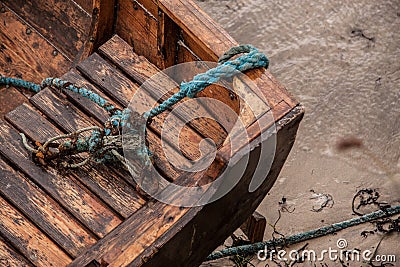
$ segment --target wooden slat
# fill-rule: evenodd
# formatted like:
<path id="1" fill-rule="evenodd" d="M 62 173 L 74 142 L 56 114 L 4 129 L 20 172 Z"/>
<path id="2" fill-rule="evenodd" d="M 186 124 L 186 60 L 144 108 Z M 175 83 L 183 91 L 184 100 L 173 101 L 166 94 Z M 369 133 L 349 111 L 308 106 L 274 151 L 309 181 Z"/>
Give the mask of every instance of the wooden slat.
<path id="1" fill-rule="evenodd" d="M 131 44 L 136 52 L 144 56 L 154 62 L 156 62 L 158 57 L 159 57 L 157 49 L 157 32 L 158 26 L 156 17 L 145 10 L 141 4 L 134 0 L 122 0 L 118 2 L 120 7 L 116 24 L 116 33 L 120 35 Z M 133 32 L 132 29 L 136 29 Z"/>
<path id="2" fill-rule="evenodd" d="M 33 265 L 25 258 L 18 252 L 13 249 L 15 248 L 10 247 L 10 246 L 7 241 L 5 241 L 0 235 L 0 264 L 1 266 L 14 267 L 32 267 Z"/>
<path id="3" fill-rule="evenodd" d="M 84 73 L 88 78 L 99 86 L 109 94 L 120 101 L 126 107 L 133 96 L 138 90 L 138 85 L 131 81 L 119 71 L 115 69 L 97 54 L 94 54 L 78 65 L 78 69 Z M 170 131 L 165 133 L 165 139 L 169 141 L 173 146 L 173 138 L 177 138 L 179 141 L 179 148 L 185 156 L 192 160 L 197 159 L 200 155 L 198 145 L 202 139 L 200 136 L 187 126 L 184 126 L 181 131 Z M 153 119 L 150 125 L 152 129 L 161 134 L 163 122 L 168 114 L 169 113 L 165 112 Z M 133 105 L 140 110 L 149 110 L 148 105 L 152 102 L 151 97 L 141 94 L 144 98 Z M 178 120 L 176 117 L 172 120 Z M 139 91 L 142 93 L 143 90 Z"/>
<path id="4" fill-rule="evenodd" d="M 121 221 L 96 198 L 83 189 L 78 181 L 72 177 L 62 175 L 52 168 L 45 170 L 35 164 L 22 144 L 21 138 L 16 131 L 3 122 L 0 122 L 0 152 L 17 167 L 39 185 L 61 205 L 69 211 L 87 227 L 100 237 L 102 237 L 118 225 Z"/>
<path id="5" fill-rule="evenodd" d="M 235 142 L 235 149 L 233 152 L 230 145 L 225 145 L 219 150 L 217 154 L 220 160 L 227 162 L 234 155 L 244 147 L 248 144 L 253 141 L 260 136 L 260 134 L 270 129 L 275 130 L 275 129 L 270 127 L 274 127 L 275 119 L 278 115 L 282 114 L 288 110 L 290 110 L 289 106 L 286 102 L 282 101 L 272 110 L 270 110 L 264 114 L 255 122 L 247 128 L 246 127 L 247 132 L 240 132 L 230 137 L 230 142 Z"/>
<path id="6" fill-rule="evenodd" d="M 6 12 L 1 14 L 2 22 L 0 25 L 0 37 L 1 43 L 9 49 L 15 52 L 18 58 L 13 58 L 13 60 L 26 62 L 35 72 L 40 75 L 32 81 L 40 82 L 40 79 L 49 76 L 55 76 L 59 75 L 68 69 L 70 61 L 65 57 L 44 38 L 40 35 L 32 28 L 24 23 L 13 13 L 9 9 L 5 7 Z"/>
<path id="7" fill-rule="evenodd" d="M 165 204 L 158 201 L 145 206 L 132 216 L 125 221 L 116 229 L 104 238 L 100 240 L 96 244 L 73 261 L 69 266 L 84 266 L 94 260 L 100 263 L 110 264 L 107 266 L 126 266 L 142 252 L 161 236 L 172 228 L 174 224 L 182 218 L 190 209 Z M 182 185 L 188 185 L 188 181 L 199 179 L 186 176 L 178 178 L 183 181 Z M 170 194 L 171 200 L 182 196 L 174 195 Z M 197 177 L 199 174 L 195 174 Z"/>
<path id="8" fill-rule="evenodd" d="M 64 266 L 71 262 L 71 258 L 38 229 L 25 217 L 2 198 L 0 196 L 0 232 L 7 240 L 30 260 L 34 265 L 47 267 L 48 266 Z"/>
<path id="9" fill-rule="evenodd" d="M 29 182 L 8 166 L 5 162 L 0 159 L 0 175 L 3 179 L 0 179 L 0 191 L 7 199 L 11 203 L 18 208 L 56 243 L 73 257 L 75 257 L 85 248 L 90 246 L 96 242 L 96 238 L 73 219 L 74 218 L 58 205 L 55 201 L 51 199 L 40 189 L 35 185 Z"/>
<path id="10" fill-rule="evenodd" d="M 160 169 L 164 176 L 171 180 L 175 180 L 178 176 L 184 173 L 184 172 L 169 164 L 162 149 L 160 141 L 158 137 L 151 131 L 147 131 L 147 142 L 148 140 L 150 150 L 154 152 L 154 156 L 153 158 L 156 166 Z M 66 92 L 72 102 L 77 104 L 81 108 L 100 123 L 104 123 L 109 116 L 105 110 L 101 108 L 91 101 L 78 95 L 74 93 Z M 108 97 L 76 72 L 75 70 L 71 70 L 71 71 L 64 75 L 63 78 L 79 86 L 83 85 L 85 87 L 97 93 L 114 104 L 117 108 L 121 108 L 121 106 L 108 99 Z M 175 154 L 171 156 L 176 156 L 173 162 L 185 162 L 185 158 L 179 154 L 175 153 Z M 167 149 L 172 149 L 169 144 L 165 145 L 169 148 Z M 126 177 L 130 177 L 130 173 L 123 176 Z M 131 182 L 132 179 L 126 179 Z M 124 102 L 123 100 L 120 101 Z"/>
<path id="11" fill-rule="evenodd" d="M 160 72 L 160 70 L 146 59 L 132 52 L 132 48 L 118 36 L 116 35 L 98 49 L 105 56 L 112 61 L 132 78 L 141 84 L 154 75 Z M 226 138 L 226 132 L 219 124 L 209 119 L 200 118 L 190 122 L 190 125 L 205 137 L 210 138 L 219 146 Z M 158 94 L 155 91 L 166 95 L 160 99 L 164 100 L 178 90 L 178 86 L 174 81 L 166 79 L 162 80 L 162 84 L 154 84 L 153 82 L 151 87 L 145 87 L 154 96 Z M 200 105 L 197 105 L 197 112 L 200 114 L 209 114 L 211 118 L 215 118 L 215 113 L 211 114 Z M 191 114 L 192 111 L 185 109 L 184 110 L 187 114 Z M 174 91 L 169 91 L 167 90 L 175 87 Z"/>
<path id="12" fill-rule="evenodd" d="M 64 128 L 68 132 L 72 132 L 82 128 L 95 125 L 95 121 L 85 120 L 83 118 L 83 113 L 67 101 L 62 99 L 58 96 L 51 92 L 51 91 L 48 87 L 35 95 L 30 99 L 31 103 L 47 116 L 54 121 L 57 121 L 59 126 Z M 77 113 L 77 116 L 74 114 Z"/>
<path id="13" fill-rule="evenodd" d="M 239 45 L 224 29 L 213 20 L 191 0 L 159 0 L 160 8 L 173 19 L 176 24 L 183 29 L 183 40 L 188 47 L 203 60 L 211 60 L 215 61 L 226 51 L 233 46 Z M 262 70 L 254 70 L 247 73 L 254 79 L 259 88 L 262 88 L 264 93 L 272 92 L 289 104 L 291 108 L 295 107 L 298 103 L 286 90 L 286 89 L 277 82 L 268 71 Z M 268 82 L 269 79 L 274 85 L 270 87 L 263 87 L 263 83 Z M 281 101 L 279 100 L 274 103 L 278 104 Z"/>
<path id="14" fill-rule="evenodd" d="M 70 172 L 70 174 L 77 178 L 105 202 L 125 218 L 132 214 L 143 205 L 145 201 L 138 194 L 138 193 L 116 174 L 101 165 L 95 166 L 88 165 L 76 170 Z M 32 139 L 43 143 L 46 140 L 60 133 L 59 131 L 32 108 L 27 105 L 23 105 L 7 115 L 7 119 L 16 127 Z M 36 127 L 35 129 L 28 126 L 23 118 L 30 118 Z"/>
<path id="15" fill-rule="evenodd" d="M 109 118 L 109 114 L 104 109 L 97 105 L 93 103 L 90 99 L 83 97 L 76 93 L 69 91 L 64 92 L 68 97 L 68 99 L 78 106 L 82 110 L 87 114 L 98 120 L 103 123 Z M 62 76 L 62 80 L 63 79 L 74 84 L 78 87 L 82 87 L 92 91 L 98 94 L 102 97 L 108 101 L 112 102 L 106 95 L 99 90 L 92 84 L 81 76 L 74 68 Z M 121 108 L 117 104 L 113 103 L 116 107 Z"/>
<path id="16" fill-rule="evenodd" d="M 42 115 L 38 113 L 33 107 L 25 103 L 23 104 L 7 114 L 4 118 L 10 122 L 20 131 L 26 134 L 29 139 L 37 141 L 43 144 L 48 138 L 53 136 L 62 134 L 62 131 L 56 128 L 48 121 L 44 119 Z M 31 125 L 35 125 L 36 126 L 34 131 L 30 131 Z"/>
<path id="17" fill-rule="evenodd" d="M 72 0 L 62 1 L 49 0 L 43 1 L 36 0 L 32 1 L 14 0 L 3 0 L 7 5 L 35 28 L 42 35 L 65 53 L 68 58 L 73 59 L 78 52 L 83 43 L 86 38 L 87 30 L 90 26 L 90 16 L 84 11 Z"/>

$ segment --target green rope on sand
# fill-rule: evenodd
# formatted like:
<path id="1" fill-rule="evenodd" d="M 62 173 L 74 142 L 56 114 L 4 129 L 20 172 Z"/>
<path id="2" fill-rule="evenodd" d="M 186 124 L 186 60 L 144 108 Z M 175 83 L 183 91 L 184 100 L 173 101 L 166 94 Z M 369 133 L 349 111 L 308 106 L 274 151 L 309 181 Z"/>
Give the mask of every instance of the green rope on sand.
<path id="1" fill-rule="evenodd" d="M 208 261 L 235 255 L 251 255 L 257 253 L 257 252 L 266 248 L 273 248 L 276 246 L 290 245 L 305 241 L 311 239 L 323 236 L 334 233 L 347 228 L 361 224 L 390 216 L 395 215 L 400 213 L 400 206 L 397 206 L 377 211 L 355 218 L 338 223 L 301 233 L 296 234 L 288 237 L 284 237 L 264 242 L 260 242 L 252 244 L 234 247 L 227 248 L 220 251 L 216 251 L 209 255 L 206 259 Z"/>

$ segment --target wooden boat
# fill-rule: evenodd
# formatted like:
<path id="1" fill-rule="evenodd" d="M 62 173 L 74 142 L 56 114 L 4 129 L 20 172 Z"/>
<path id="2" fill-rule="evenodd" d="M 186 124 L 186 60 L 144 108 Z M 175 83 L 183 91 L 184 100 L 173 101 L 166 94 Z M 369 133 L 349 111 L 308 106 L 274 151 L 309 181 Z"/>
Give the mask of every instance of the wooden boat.
<path id="1" fill-rule="evenodd" d="M 252 214 L 274 183 L 294 142 L 297 129 L 303 115 L 303 108 L 266 69 L 257 69 L 245 73 L 261 90 L 270 107 L 263 116 L 273 115 L 276 126 L 277 149 L 270 172 L 265 174 L 266 179 L 256 191 L 249 192 L 248 187 L 259 158 L 260 134 L 269 127 L 250 119 L 246 126 L 249 136 L 251 150 L 246 152 L 250 159 L 243 176 L 233 190 L 218 200 L 205 206 L 186 208 L 166 204 L 149 199 L 138 191 L 129 174 L 117 167 L 98 165 L 85 166 L 76 170 L 61 171 L 50 167 L 39 166 L 32 161 L 31 156 L 23 147 L 18 133 L 22 132 L 32 141 L 44 142 L 48 138 L 57 134 L 69 132 L 88 125 L 100 125 L 109 116 L 105 111 L 73 93 L 56 92 L 48 88 L 34 95 L 17 88 L 0 88 L 0 167 L 0 266 L 197 266 L 219 245 Z M 200 60 L 215 61 L 231 47 L 237 45 L 235 40 L 190 0 L 30 0 L 2 0 L 0 10 L 0 73 L 36 82 L 48 76 L 59 77 L 97 92 L 123 108 L 127 105 L 131 96 L 141 83 L 160 70 L 180 63 Z M 214 179 L 222 169 L 235 167 L 224 165 L 229 153 L 240 155 L 241 151 L 229 151 L 224 142 L 228 134 L 217 124 L 200 120 L 193 121 L 184 129 L 182 150 L 185 157 L 196 158 L 198 142 L 205 137 L 211 138 L 218 146 L 218 156 L 208 170 L 193 174 L 180 171 L 171 166 L 160 151 L 159 124 L 163 118 L 157 118 L 149 125 L 147 137 L 150 148 L 155 153 L 154 162 L 169 180 L 193 185 L 201 180 L 208 181 Z M 225 89 L 215 94 L 208 88 L 199 95 L 215 98 L 236 109 L 236 99 Z"/>

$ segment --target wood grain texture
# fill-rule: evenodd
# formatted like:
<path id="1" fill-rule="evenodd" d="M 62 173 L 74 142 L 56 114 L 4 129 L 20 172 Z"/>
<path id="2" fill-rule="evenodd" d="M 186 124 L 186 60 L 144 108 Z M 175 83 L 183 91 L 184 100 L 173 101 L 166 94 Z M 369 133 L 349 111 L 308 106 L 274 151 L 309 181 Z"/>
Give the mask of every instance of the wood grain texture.
<path id="1" fill-rule="evenodd" d="M 170 67 L 178 63 L 177 58 L 178 60 L 178 48 L 177 44 L 179 40 L 180 30 L 176 23 L 163 12 L 159 9 L 157 18 L 158 20 L 157 43 L 158 54 L 159 56 L 156 65 L 158 68 L 163 69 Z M 153 2 L 153 0 L 150 1 Z"/>
<path id="2" fill-rule="evenodd" d="M 4 119 L 3 118 L 6 114 L 22 104 L 28 102 L 28 99 L 16 89 L 12 87 L 8 87 L 10 88 L 1 88 L 0 91 L 0 103 L 2 103 L 2 105 L 0 105 L 0 119 Z M 8 100 L 13 99 L 13 102 Z"/>
<path id="3" fill-rule="evenodd" d="M 76 217 L 83 224 L 95 233 L 97 236 L 102 237 L 113 229 L 121 222 L 116 215 L 106 208 L 102 202 L 84 189 L 78 181 L 71 176 L 60 175 L 55 169 L 49 168 L 45 170 L 35 164 L 22 144 L 21 138 L 17 132 L 5 123 L 0 121 L 0 153 L 12 163 L 58 202 L 62 206 Z"/>
<path id="4" fill-rule="evenodd" d="M 91 14 L 93 7 L 93 0 L 74 0 L 79 6 L 89 14 Z"/>
<path id="5" fill-rule="evenodd" d="M 133 213 L 143 205 L 144 201 L 133 188 L 128 185 L 124 180 L 113 172 L 108 170 L 106 167 L 99 165 L 95 166 L 89 165 L 76 170 L 69 172 L 69 174 L 75 177 L 83 183 L 87 187 L 91 189 L 97 196 L 119 213 L 122 217 L 126 218 Z M 23 105 L 7 115 L 7 119 L 18 129 L 20 130 L 33 140 L 42 142 L 61 133 L 61 132 L 47 121 L 31 107 Z M 36 126 L 35 128 L 29 127 L 23 118 L 29 118 Z M 70 118 L 75 119 L 79 115 L 72 112 L 70 114 Z M 53 118 L 57 121 L 56 117 Z"/>
<path id="6" fill-rule="evenodd" d="M 226 238 L 244 222 L 245 218 L 248 218 L 261 202 L 274 183 L 292 147 L 298 127 L 299 123 L 302 118 L 304 110 L 299 106 L 285 116 L 280 122 L 277 129 L 277 145 L 279 152 L 275 157 L 272 166 L 263 183 L 257 190 L 251 193 L 248 192 L 249 184 L 252 178 L 252 174 L 258 162 L 265 159 L 259 158 L 260 154 L 260 140 L 255 140 L 249 145 L 254 148 L 250 153 L 250 160 L 246 168 L 245 174 L 237 185 L 227 194 L 222 198 L 197 210 L 192 209 L 164 235 L 131 262 L 130 266 L 154 267 L 171 266 L 183 267 L 188 266 L 199 266 L 209 254 L 218 246 L 223 243 Z M 234 165 L 232 168 L 227 170 L 233 177 L 237 170 Z M 226 223 L 226 218 L 229 218 L 229 223 Z"/>
<path id="7" fill-rule="evenodd" d="M 87 120 L 83 119 L 83 112 L 78 109 L 68 101 L 53 93 L 50 88 L 46 88 L 33 96 L 29 101 L 44 114 L 54 121 L 67 132 L 73 132 L 79 129 L 91 126 L 96 125 L 95 121 Z M 99 123 L 97 126 L 101 126 Z"/>
<path id="8" fill-rule="evenodd" d="M 2 236 L 4 236 L 7 241 L 15 247 L 36 266 L 41 266 L 45 267 L 50 266 L 66 266 L 71 260 L 71 258 L 37 228 L 25 217 L 0 196 L 0 232 Z"/>
<path id="9" fill-rule="evenodd" d="M 151 77 L 161 71 L 145 58 L 134 53 L 133 52 L 129 44 L 122 40 L 119 36 L 115 35 L 113 38 L 100 47 L 99 51 L 106 57 L 114 62 L 120 68 L 132 78 L 140 84 L 142 84 Z M 218 147 L 226 139 L 226 132 L 221 126 L 212 119 L 199 118 L 194 120 L 190 121 L 190 126 L 200 133 L 203 137 L 210 138 L 215 142 Z M 152 83 L 144 88 L 153 96 L 162 95 L 164 96 L 160 100 L 164 100 L 179 90 L 177 83 L 166 77 L 159 82 L 154 79 Z M 181 109 L 186 115 L 191 115 L 195 109 L 200 114 L 206 114 L 218 121 L 215 115 L 217 113 L 212 113 L 201 105 L 196 104 L 196 108 L 190 110 L 186 108 Z M 182 101 L 188 100 L 187 98 Z"/>
<path id="10" fill-rule="evenodd" d="M 83 44 L 87 37 L 87 30 L 90 26 L 91 19 L 87 12 L 83 11 L 75 2 L 70 0 L 64 1 L 47 0 L 43 1 L 36 0 L 32 1 L 14 0 L 4 0 L 3 2 L 37 30 L 42 35 L 62 51 L 71 61 L 76 55 Z"/>
<path id="11" fill-rule="evenodd" d="M 0 49 L 0 51 L 11 50 L 12 54 L 5 63 L 10 63 L 10 67 L 17 68 L 14 65 L 20 62 L 19 64 L 25 64 L 29 66 L 33 72 L 38 74 L 37 77 L 33 77 L 32 81 L 36 82 L 40 82 L 42 78 L 49 76 L 54 76 L 59 75 L 68 69 L 70 61 L 64 56 L 34 29 L 19 18 L 8 8 L 4 7 L 5 12 L 0 15 L 1 20 L 0 27 L 0 42 L 3 49 Z M 19 70 L 21 74 L 26 74 Z M 27 79 L 31 77 L 23 77 Z"/>
<path id="12" fill-rule="evenodd" d="M 248 238 L 251 243 L 260 242 L 262 242 L 264 238 L 265 228 L 266 230 L 266 220 L 264 216 L 256 211 L 246 220 L 246 222 L 240 227 L 245 234 Z"/>
<path id="13" fill-rule="evenodd" d="M 9 243 L 0 236 L 0 264 L 1 266 L 14 267 L 33 267 L 33 265 L 25 258 L 18 252 L 13 248 L 11 247 Z"/>
<path id="14" fill-rule="evenodd" d="M 189 208 L 184 208 L 168 205 L 161 202 L 149 202 L 149 203 L 125 221 L 114 231 L 98 242 L 91 248 L 82 254 L 72 262 L 69 266 L 84 266 L 94 260 L 109 264 L 108 266 L 125 266 L 165 233 L 169 231 L 177 221 L 188 212 Z M 195 180 L 197 178 L 188 178 L 186 174 L 181 178 L 183 185 L 188 185 L 187 181 Z M 181 196 L 170 194 L 171 200 L 175 198 L 180 198 Z"/>
<path id="15" fill-rule="evenodd" d="M 114 23 L 116 15 L 116 0 L 110 0 L 106 1 L 100 0 L 94 0 L 90 1 L 92 6 L 89 12 L 91 15 L 91 21 L 89 30 L 87 30 L 87 37 L 84 41 L 84 43 L 80 49 L 74 60 L 74 66 L 86 58 L 92 53 L 103 43 L 113 35 L 114 31 Z"/>
<path id="16" fill-rule="evenodd" d="M 62 131 L 55 127 L 40 114 L 38 110 L 32 107 L 31 105 L 25 103 L 23 104 L 7 114 L 4 118 L 7 120 L 15 127 L 20 131 L 26 134 L 29 139 L 37 141 L 43 144 L 47 141 L 49 137 L 62 134 Z M 32 125 L 36 125 L 35 131 L 30 131 Z M 31 123 L 27 123 L 28 120 Z"/>
<path id="17" fill-rule="evenodd" d="M 154 132 L 150 131 L 147 134 L 147 138 L 149 145 L 150 150 L 155 154 L 153 158 L 156 166 L 164 175 L 166 177 L 172 181 L 184 172 L 169 164 L 166 158 L 161 146 L 160 140 Z M 66 92 L 72 102 L 75 103 L 84 110 L 88 114 L 98 121 L 99 123 L 103 123 L 109 116 L 105 110 L 101 108 L 91 101 L 78 95 L 74 93 Z M 83 86 L 97 93 L 107 99 L 110 99 L 106 96 L 96 87 L 81 76 L 76 72 L 76 71 L 72 70 L 62 77 L 71 82 L 75 83 L 79 86 Z M 175 153 L 175 154 L 171 156 L 175 156 L 174 162 L 184 162 L 185 158 L 179 154 Z M 124 177 L 128 182 L 133 183 L 129 173 L 124 175 L 119 175 Z M 111 100 L 108 100 L 112 103 L 118 108 L 122 108 L 120 105 Z M 168 147 L 168 151 L 172 149 L 169 144 L 164 144 Z"/>
<path id="18" fill-rule="evenodd" d="M 114 68 L 97 54 L 94 54 L 85 61 L 78 65 L 78 69 L 84 73 L 89 79 L 100 87 L 110 95 L 111 95 L 120 102 L 125 108 L 136 92 L 138 92 L 139 86 L 126 77 L 118 70 Z M 164 138 L 168 143 L 177 149 L 181 150 L 186 157 L 193 160 L 197 159 L 200 155 L 198 145 L 203 138 L 191 128 L 185 125 L 182 129 L 177 129 L 173 131 L 165 131 Z M 155 103 L 155 100 L 150 96 L 144 93 L 144 90 L 140 90 L 139 95 L 144 97 L 142 98 L 135 97 L 132 104 L 139 111 L 146 111 L 151 108 L 150 103 Z M 161 135 L 163 124 L 166 117 L 169 115 L 167 111 L 152 119 L 150 126 L 158 135 Z M 170 118 L 173 122 L 172 125 L 178 125 L 178 118 L 174 116 Z M 179 140 L 179 144 L 177 144 L 172 140 Z"/>
<path id="19" fill-rule="evenodd" d="M 21 211 L 37 226 L 44 232 L 56 243 L 66 251 L 70 256 L 75 257 L 79 255 L 84 249 L 92 245 L 96 242 L 96 238 L 87 230 L 83 227 L 68 213 L 34 184 L 30 182 L 17 173 L 4 162 L 0 158 L 0 175 L 3 179 L 0 179 L 0 191 L 4 197 Z"/>
<path id="20" fill-rule="evenodd" d="M 134 0 L 121 0 L 119 3 L 119 10 L 116 25 L 116 33 L 121 36 L 132 46 L 136 53 L 144 56 L 153 62 L 157 62 L 159 56 L 157 49 L 157 34 L 158 26 L 157 18 L 150 13 L 138 2 Z"/>

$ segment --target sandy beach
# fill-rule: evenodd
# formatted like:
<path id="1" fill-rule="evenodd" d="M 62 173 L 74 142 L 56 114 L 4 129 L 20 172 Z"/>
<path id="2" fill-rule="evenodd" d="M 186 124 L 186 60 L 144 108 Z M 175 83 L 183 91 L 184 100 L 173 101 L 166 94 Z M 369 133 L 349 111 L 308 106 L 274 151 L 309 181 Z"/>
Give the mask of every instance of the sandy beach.
<path id="1" fill-rule="evenodd" d="M 276 222 L 280 212 L 281 218 L 276 224 L 276 230 L 286 236 L 356 217 L 352 210 L 352 199 L 360 189 L 372 189 L 380 193 L 379 201 L 395 206 L 400 204 L 400 30 L 400 1 L 292 1 L 203 0 L 196 2 L 241 43 L 250 43 L 261 49 L 271 60 L 270 70 L 305 107 L 306 115 L 300 127 L 295 145 L 276 183 L 257 210 L 267 218 L 268 224 L 264 240 L 271 240 L 273 231 L 272 225 Z M 378 255 L 396 255 L 396 262 L 374 262 L 375 266 L 400 266 L 400 233 L 385 234 L 376 230 L 376 224 L 366 223 L 340 232 L 285 248 L 287 252 L 304 247 L 319 253 L 324 249 L 337 248 L 338 239 L 344 239 L 348 242 L 344 250 L 374 251 Z M 373 266 L 361 261 L 343 261 L 326 259 L 286 265 L 282 262 L 260 261 L 253 257 L 252 266 Z M 230 258 L 204 264 L 204 266 L 237 266 Z M 356 142 L 351 149 L 340 150 L 340 141 L 350 137 Z M 324 202 L 329 195 L 333 198 L 321 211 L 316 211 Z M 370 205 L 362 212 L 369 212 L 379 209 L 376 205 Z M 375 231 L 365 237 L 360 234 L 365 231 Z"/>

